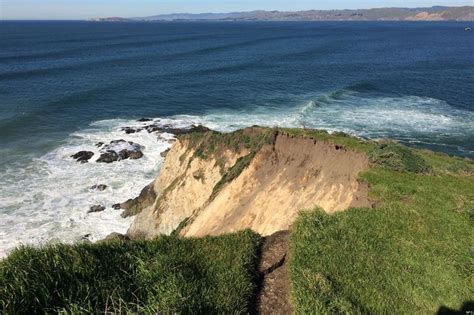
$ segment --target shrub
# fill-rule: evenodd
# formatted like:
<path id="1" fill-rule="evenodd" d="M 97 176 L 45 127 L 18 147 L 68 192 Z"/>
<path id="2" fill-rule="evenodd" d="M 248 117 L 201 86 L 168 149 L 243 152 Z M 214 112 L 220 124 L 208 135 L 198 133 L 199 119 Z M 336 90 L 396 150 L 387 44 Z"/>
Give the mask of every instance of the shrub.
<path id="1" fill-rule="evenodd" d="M 372 150 L 368 154 L 369 160 L 374 164 L 379 165 L 387 169 L 402 172 L 424 173 L 428 173 L 431 169 L 422 157 L 419 156 L 410 149 L 395 143 L 391 143 L 387 144 L 382 144 Z"/>

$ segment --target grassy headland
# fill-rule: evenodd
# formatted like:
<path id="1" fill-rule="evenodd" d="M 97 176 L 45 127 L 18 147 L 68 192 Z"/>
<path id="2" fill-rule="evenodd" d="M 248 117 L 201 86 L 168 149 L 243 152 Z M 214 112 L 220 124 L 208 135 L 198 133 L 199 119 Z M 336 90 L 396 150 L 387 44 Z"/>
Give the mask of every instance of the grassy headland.
<path id="1" fill-rule="evenodd" d="M 218 194 L 222 187 L 239 176 L 263 145 L 271 143 L 276 132 L 333 143 L 339 149 L 355 150 L 366 154 L 371 165 L 369 169 L 361 174 L 359 180 L 367 182 L 373 208 L 353 208 L 330 216 L 318 209 L 301 213 L 291 230 L 289 262 L 292 306 L 296 313 L 304 314 L 363 313 L 433 313 L 443 306 L 456 309 L 474 296 L 472 288 L 474 274 L 472 248 L 474 241 L 472 236 L 474 203 L 474 161 L 423 150 L 411 149 L 392 142 L 364 141 L 339 132 L 331 134 L 320 130 L 252 128 L 227 134 L 208 132 L 183 135 L 195 150 L 194 158 L 207 159 L 212 156 L 217 158 L 224 152 L 246 152 L 232 167 L 222 171 L 222 179 L 215 185 L 213 195 Z M 72 245 L 52 245 L 41 248 L 21 247 L 0 263 L 0 309 L 5 313 L 109 312 L 166 313 L 247 313 L 251 310 L 257 281 L 255 277 L 260 237 L 253 232 L 246 231 L 225 236 L 200 238 L 160 237 L 154 240 L 118 241 Z M 187 224 L 185 219 L 178 229 Z"/>

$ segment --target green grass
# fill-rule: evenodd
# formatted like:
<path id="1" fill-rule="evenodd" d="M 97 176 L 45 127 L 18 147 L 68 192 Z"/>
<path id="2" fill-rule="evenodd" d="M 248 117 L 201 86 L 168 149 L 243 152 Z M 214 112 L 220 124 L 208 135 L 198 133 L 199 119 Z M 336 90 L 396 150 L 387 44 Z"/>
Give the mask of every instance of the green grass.
<path id="1" fill-rule="evenodd" d="M 416 150 L 419 155 L 432 167 L 437 174 L 444 174 L 470 176 L 474 175 L 474 160 L 470 159 L 464 159 L 460 157 L 451 157 L 444 153 L 430 151 L 428 150 Z"/>
<path id="2" fill-rule="evenodd" d="M 371 196 L 378 206 L 374 209 L 352 209 L 333 215 L 328 215 L 318 210 L 301 214 L 294 226 L 290 241 L 290 260 L 291 296 L 296 313 L 303 314 L 307 313 L 330 314 L 336 313 L 411 314 L 434 314 L 442 305 L 458 310 L 464 302 L 471 300 L 474 295 L 473 286 L 473 253 L 474 177 L 465 175 L 466 169 L 470 169 L 472 162 L 425 151 L 420 154 L 432 170 L 430 174 L 420 174 L 390 170 L 383 166 L 373 168 L 362 175 L 362 179 L 369 183 Z M 454 162 L 456 167 L 451 169 Z"/>
<path id="3" fill-rule="evenodd" d="M 387 169 L 402 172 L 425 173 L 429 173 L 432 169 L 421 156 L 417 154 L 412 150 L 404 146 L 394 143 L 383 143 L 368 152 L 368 156 L 371 163 L 379 165 Z"/>
<path id="4" fill-rule="evenodd" d="M 209 199 L 210 200 L 214 199 L 215 197 L 224 186 L 239 176 L 243 171 L 243 170 L 249 166 L 256 153 L 257 152 L 252 152 L 247 155 L 239 158 L 233 166 L 229 168 L 229 169 L 216 184 L 213 189 L 212 193 Z"/>
<path id="5" fill-rule="evenodd" d="M 256 152 L 265 144 L 270 143 L 274 134 L 273 129 L 267 128 L 254 127 L 252 128 L 247 128 L 228 133 L 222 133 L 214 131 L 210 131 L 205 133 L 191 133 L 180 136 L 180 138 L 189 142 L 188 148 L 194 149 L 194 157 L 200 158 L 205 160 L 212 157 L 219 158 L 225 151 L 229 150 L 235 152 L 241 152 L 244 150 L 251 152 Z"/>
<path id="6" fill-rule="evenodd" d="M 255 292 L 255 269 L 257 249 L 261 238 L 253 232 L 244 231 L 239 233 L 218 237 L 212 237 L 183 239 L 174 237 L 160 237 L 151 241 L 113 241 L 94 244 L 62 245 L 50 245 L 42 248 L 22 247 L 15 250 L 4 260 L 0 262 L 0 313 L 11 314 L 76 313 L 116 313 L 120 312 L 149 313 L 248 313 L 251 306 L 249 302 Z"/>

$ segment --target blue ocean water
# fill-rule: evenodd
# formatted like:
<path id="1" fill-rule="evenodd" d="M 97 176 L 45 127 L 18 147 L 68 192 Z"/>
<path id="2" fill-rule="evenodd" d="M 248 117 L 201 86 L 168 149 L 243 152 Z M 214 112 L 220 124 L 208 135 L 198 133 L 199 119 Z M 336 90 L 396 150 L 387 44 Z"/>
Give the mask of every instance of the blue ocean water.
<path id="1" fill-rule="evenodd" d="M 474 157 L 474 86 L 473 33 L 464 31 L 463 23 L 351 22 L 137 23 L 48 22 L 0 22 L 0 172 L 0 255 L 19 242 L 33 242 L 55 239 L 73 239 L 89 232 L 98 238 L 114 230 L 123 231 L 131 221 L 121 219 L 109 204 L 131 197 L 156 176 L 162 159 L 158 154 L 169 146 L 146 134 L 123 135 L 119 128 L 141 117 L 157 118 L 168 124 L 182 126 L 198 123 L 223 131 L 254 125 L 309 127 L 343 131 L 366 138 L 390 137 L 410 145 L 425 147 L 460 156 Z M 124 162 L 106 166 L 93 163 L 79 166 L 68 156 L 80 149 L 94 149 L 94 141 L 111 140 L 123 137 L 146 145 L 145 158 L 135 163 Z M 93 202 L 106 203 L 108 209 L 103 213 L 88 216 L 83 211 Z M 87 186 L 99 181 L 107 182 L 109 188 L 100 194 L 88 192 Z"/>

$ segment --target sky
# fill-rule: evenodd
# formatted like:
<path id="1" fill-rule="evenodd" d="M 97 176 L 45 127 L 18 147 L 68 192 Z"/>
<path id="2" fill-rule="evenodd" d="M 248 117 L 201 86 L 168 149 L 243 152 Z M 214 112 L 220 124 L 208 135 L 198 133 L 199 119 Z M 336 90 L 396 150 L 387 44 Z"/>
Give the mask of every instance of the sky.
<path id="1" fill-rule="evenodd" d="M 86 19 L 96 17 L 107 17 L 111 16 L 128 17 L 135 17 L 171 13 L 188 13 L 227 12 L 261 10 L 284 10 L 289 11 L 315 9 L 351 9 L 385 7 L 423 7 L 437 5 L 453 6 L 474 5 L 474 0 L 363 0 L 252 0 L 118 0 L 0 0 L 0 19 L 5 20 L 19 19 L 24 20 L 32 19 L 36 20 L 49 19 Z"/>

